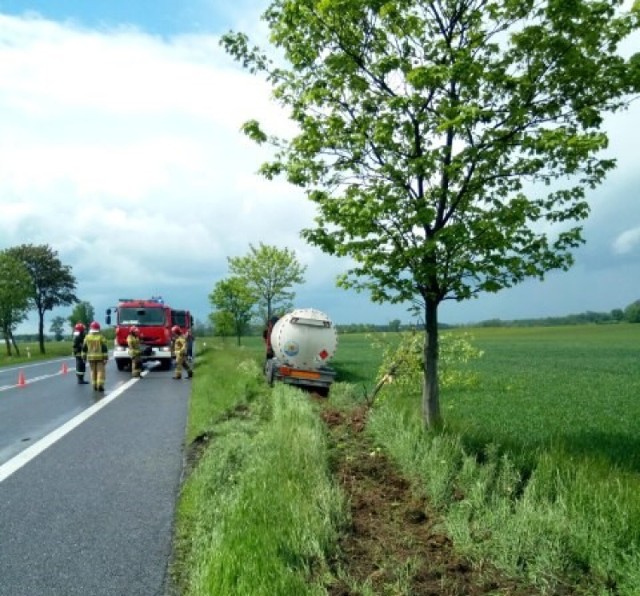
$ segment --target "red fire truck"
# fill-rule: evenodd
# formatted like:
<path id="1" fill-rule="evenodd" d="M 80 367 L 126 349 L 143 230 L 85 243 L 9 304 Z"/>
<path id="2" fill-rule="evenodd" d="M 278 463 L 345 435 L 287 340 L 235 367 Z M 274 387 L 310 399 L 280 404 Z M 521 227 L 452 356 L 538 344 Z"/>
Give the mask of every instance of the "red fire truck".
<path id="1" fill-rule="evenodd" d="M 106 314 L 106 324 L 115 326 L 114 353 L 114 359 L 119 370 L 129 369 L 131 365 L 131 360 L 128 353 L 127 337 L 132 326 L 138 327 L 142 350 L 142 361 L 158 361 L 161 368 L 167 370 L 171 368 L 173 355 L 172 350 L 172 338 L 171 329 L 174 324 L 171 307 L 167 306 L 160 297 L 153 297 L 148 299 L 134 299 L 124 298 L 120 299 L 116 307 L 107 309 Z"/>

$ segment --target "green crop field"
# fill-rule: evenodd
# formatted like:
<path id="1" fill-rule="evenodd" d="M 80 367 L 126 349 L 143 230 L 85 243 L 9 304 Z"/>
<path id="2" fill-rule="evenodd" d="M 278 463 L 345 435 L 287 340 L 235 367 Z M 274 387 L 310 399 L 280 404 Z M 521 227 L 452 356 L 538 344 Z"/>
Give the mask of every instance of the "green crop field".
<path id="1" fill-rule="evenodd" d="M 640 325 L 593 325 L 558 328 L 482 329 L 474 330 L 475 344 L 484 351 L 484 356 L 469 365 L 479 376 L 477 386 L 469 389 L 444 391 L 442 398 L 443 412 L 448 425 L 469 442 L 479 444 L 495 442 L 524 455 L 538 448 L 559 448 L 574 456 L 589 458 L 640 473 Z"/>
<path id="2" fill-rule="evenodd" d="M 442 335 L 465 333 L 471 334 L 473 344 L 483 351 L 483 356 L 465 365 L 466 370 L 475 373 L 477 380 L 472 387 L 443 389 L 441 396 L 442 411 L 448 429 L 462 436 L 467 444 L 478 448 L 488 443 L 497 443 L 523 457 L 537 448 L 561 448 L 576 456 L 591 458 L 640 473 L 640 325 L 621 324 L 554 327 L 473 328 L 442 331 Z M 371 388 L 381 360 L 380 354 L 371 348 L 372 340 L 364 334 L 340 335 L 335 365 L 340 380 Z M 405 396 L 403 407 L 420 410 L 419 388 L 416 394 Z M 388 334 L 389 341 L 393 341 L 393 334 Z"/>
<path id="3" fill-rule="evenodd" d="M 445 426 L 442 434 L 423 433 L 420 388 L 399 390 L 391 384 L 381 391 L 369 425 L 376 440 L 443 512 L 447 530 L 459 549 L 480 564 L 488 560 L 509 575 L 525 577 L 543 593 L 554 593 L 558 583 L 566 582 L 582 594 L 640 594 L 640 360 L 640 325 L 619 324 L 557 327 L 473 328 L 442 331 L 442 344 L 456 334 L 468 334 L 474 346 L 483 351 L 482 357 L 459 366 L 474 382 L 460 386 L 442 386 L 440 400 Z M 365 372 L 377 369 L 382 358 L 366 344 L 374 338 L 341 336 L 337 368 L 345 367 L 349 381 L 372 388 L 374 379 Z"/>

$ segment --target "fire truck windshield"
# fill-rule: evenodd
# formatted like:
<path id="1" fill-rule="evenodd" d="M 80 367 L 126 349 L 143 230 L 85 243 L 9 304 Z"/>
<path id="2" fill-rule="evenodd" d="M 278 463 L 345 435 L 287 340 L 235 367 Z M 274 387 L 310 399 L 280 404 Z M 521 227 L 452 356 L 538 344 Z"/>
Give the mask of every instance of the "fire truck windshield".
<path id="1" fill-rule="evenodd" d="M 159 325 L 163 325 L 165 321 L 165 312 L 163 308 L 129 308 L 125 307 L 118 310 L 118 318 L 120 326 L 121 325 L 154 326 Z"/>

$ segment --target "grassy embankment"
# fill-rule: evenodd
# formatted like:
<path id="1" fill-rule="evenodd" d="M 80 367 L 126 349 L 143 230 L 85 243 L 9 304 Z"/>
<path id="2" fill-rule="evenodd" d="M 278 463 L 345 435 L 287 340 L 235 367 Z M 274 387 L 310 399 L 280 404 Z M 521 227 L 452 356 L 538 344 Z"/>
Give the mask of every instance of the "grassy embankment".
<path id="1" fill-rule="evenodd" d="M 422 432 L 419 395 L 393 395 L 393 384 L 382 391 L 383 398 L 371 414 L 368 428 L 374 439 L 442 514 L 443 523 L 458 549 L 479 565 L 489 561 L 508 575 L 525 579 L 541 593 L 640 594 L 640 373 L 637 369 L 640 325 L 473 330 L 476 345 L 485 351 L 483 358 L 466 365 L 478 375 L 475 387 L 442 391 L 441 402 L 447 426 L 437 437 Z M 186 482 L 180 501 L 174 573 L 183 594 L 322 594 L 337 536 L 345 519 L 344 504 L 330 474 L 326 437 L 311 401 L 282 386 L 269 392 L 260 376 L 261 345 L 252 339 L 242 350 L 214 343 L 199 357 L 187 440 L 205 451 Z M 356 404 L 366 385 L 370 391 L 380 358 L 364 336 L 341 336 L 336 364 L 341 382 L 335 385 L 329 401 L 347 408 Z"/>
<path id="2" fill-rule="evenodd" d="M 18 345 L 20 351 L 20 355 L 16 354 L 12 345 L 12 357 L 7 356 L 5 343 L 3 339 L 0 343 L 0 366 L 18 366 L 21 364 L 27 364 L 34 361 L 65 357 L 70 357 L 72 354 L 72 342 L 64 340 L 59 342 L 45 342 L 45 354 L 40 354 L 40 350 L 38 342 L 19 342 Z"/>
<path id="3" fill-rule="evenodd" d="M 229 341 L 226 346 L 210 340 L 198 356 L 187 436 L 193 455 L 204 450 L 185 484 L 180 498 L 176 539 L 177 557 L 173 569 L 177 593 L 209 595 L 249 594 L 258 595 L 323 593 L 312 588 L 310 576 L 323 573 L 322 562 L 334 543 L 344 507 L 341 498 L 330 477 L 325 436 L 320 420 L 310 407 L 305 395 L 282 386 L 272 391 L 265 385 L 260 366 L 262 350 L 259 340 L 249 340 L 253 347 L 239 349 Z"/>

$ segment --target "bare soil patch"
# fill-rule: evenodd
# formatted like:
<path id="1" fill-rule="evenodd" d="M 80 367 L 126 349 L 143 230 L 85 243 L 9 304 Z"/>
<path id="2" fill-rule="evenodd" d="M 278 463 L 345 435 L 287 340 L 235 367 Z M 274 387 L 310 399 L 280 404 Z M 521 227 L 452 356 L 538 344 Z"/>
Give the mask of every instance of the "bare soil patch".
<path id="1" fill-rule="evenodd" d="M 439 517 L 423 498 L 418 497 L 408 481 L 400 475 L 392 463 L 382 452 L 376 450 L 365 433 L 367 409 L 359 408 L 346 413 L 324 405 L 320 415 L 329 428 L 333 450 L 333 470 L 350 503 L 351 522 L 341 539 L 333 571 L 338 580 L 327 587 L 330 596 L 354 596 L 362 593 L 365 586 L 368 593 L 437 596 L 474 596 L 483 594 L 534 595 L 540 592 L 504 577 L 495 569 L 474 567 L 468 560 L 457 554 L 451 541 L 442 531 Z"/>

